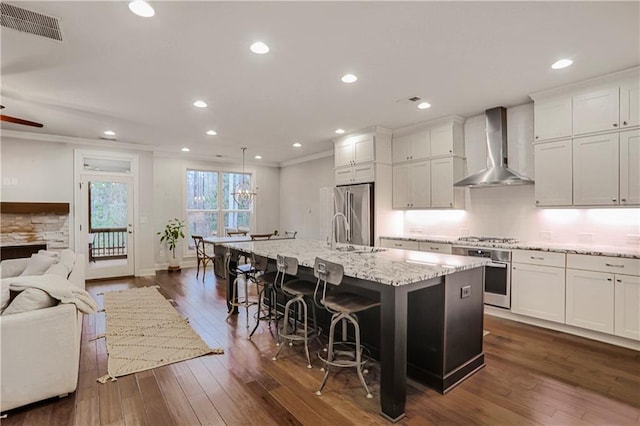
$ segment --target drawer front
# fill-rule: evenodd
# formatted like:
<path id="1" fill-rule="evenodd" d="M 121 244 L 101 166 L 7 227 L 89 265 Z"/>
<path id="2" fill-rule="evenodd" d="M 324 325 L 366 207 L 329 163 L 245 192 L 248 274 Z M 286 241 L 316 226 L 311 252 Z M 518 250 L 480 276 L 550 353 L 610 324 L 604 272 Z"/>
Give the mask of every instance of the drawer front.
<path id="1" fill-rule="evenodd" d="M 419 242 L 415 241 L 398 240 L 394 239 L 381 238 L 381 246 L 387 248 L 405 249 L 410 250 L 419 250 Z"/>
<path id="2" fill-rule="evenodd" d="M 560 267 L 564 268 L 565 266 L 566 255 L 564 253 L 548 252 L 533 250 L 512 250 L 512 262 L 545 266 Z"/>
<path id="3" fill-rule="evenodd" d="M 452 248 L 452 244 L 443 243 L 423 242 L 419 242 L 419 250 L 427 252 L 435 252 L 440 253 L 451 254 Z"/>
<path id="4" fill-rule="evenodd" d="M 615 257 L 569 254 L 567 254 L 567 268 L 594 271 L 628 275 L 640 275 L 640 259 L 635 259 Z"/>

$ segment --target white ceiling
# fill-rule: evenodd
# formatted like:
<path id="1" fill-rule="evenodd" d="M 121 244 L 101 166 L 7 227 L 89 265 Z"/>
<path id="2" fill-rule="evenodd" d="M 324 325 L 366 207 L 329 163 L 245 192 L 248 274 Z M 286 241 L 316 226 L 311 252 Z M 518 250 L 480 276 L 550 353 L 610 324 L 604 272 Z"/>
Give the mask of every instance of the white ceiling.
<path id="1" fill-rule="evenodd" d="M 202 158 L 220 155 L 236 160 L 241 158 L 240 146 L 248 146 L 247 156 L 262 155 L 266 163 L 279 163 L 331 149 L 331 139 L 339 126 L 350 132 L 372 125 L 394 128 L 451 114 L 469 117 L 500 104 L 507 107 L 527 102 L 529 93 L 640 65 L 640 2 L 186 2 L 152 1 L 156 14 L 151 19 L 132 15 L 125 2 L 6 2 L 62 19 L 63 43 L 1 27 L 2 113 L 44 123 L 42 130 L 3 122 L 2 129 L 6 129 L 96 139 L 108 128 L 117 131 L 117 141 L 148 145 L 180 156 L 183 145 L 191 148 L 191 154 Z M 268 55 L 253 55 L 247 47 L 255 40 L 264 40 L 272 49 Z M 434 105 L 429 110 L 418 110 L 414 104 L 399 100 L 417 95 Z M 573 67 L 553 72 L 548 66 L 561 57 L 573 58 Z M 360 78 L 352 85 L 343 84 L 339 78 L 350 71 Z M 195 99 L 206 99 L 210 108 L 199 110 L 191 105 Z M 298 150 L 291 146 L 296 140 L 304 145 Z M 219 136 L 204 135 L 212 127 Z"/>

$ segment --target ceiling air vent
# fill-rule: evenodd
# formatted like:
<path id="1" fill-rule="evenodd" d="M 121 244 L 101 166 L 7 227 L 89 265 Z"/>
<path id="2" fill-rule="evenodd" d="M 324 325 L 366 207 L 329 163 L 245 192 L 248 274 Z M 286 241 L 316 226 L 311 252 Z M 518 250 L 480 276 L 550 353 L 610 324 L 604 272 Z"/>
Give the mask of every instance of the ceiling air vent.
<path id="1" fill-rule="evenodd" d="M 49 16 L 5 3 L 0 3 L 1 13 L 0 24 L 4 27 L 11 28 L 20 31 L 60 41 L 62 41 L 62 36 L 60 27 L 59 18 Z"/>

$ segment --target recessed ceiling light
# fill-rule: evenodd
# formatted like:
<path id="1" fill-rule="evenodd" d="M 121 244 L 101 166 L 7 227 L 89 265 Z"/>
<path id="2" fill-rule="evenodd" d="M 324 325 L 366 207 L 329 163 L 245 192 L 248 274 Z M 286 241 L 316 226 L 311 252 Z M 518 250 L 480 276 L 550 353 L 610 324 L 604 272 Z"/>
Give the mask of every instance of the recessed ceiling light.
<path id="1" fill-rule="evenodd" d="M 262 156 L 260 155 L 257 155 L 253 158 L 260 160 L 258 159 L 262 159 Z"/>
<path id="2" fill-rule="evenodd" d="M 335 130 L 335 133 L 338 134 L 344 134 L 345 132 L 346 131 L 342 129 L 339 129 Z"/>
<path id="3" fill-rule="evenodd" d="M 201 100 L 196 100 L 198 101 L 193 102 L 193 104 L 195 107 L 202 108 L 206 108 L 208 106 L 206 102 Z"/>
<path id="4" fill-rule="evenodd" d="M 105 135 L 110 136 L 114 136 L 117 134 L 113 131 L 111 130 L 107 130 L 103 132 L 104 134 Z"/>
<path id="5" fill-rule="evenodd" d="M 431 104 L 427 102 L 422 102 L 416 106 L 418 107 L 416 108 L 423 109 L 427 109 L 431 107 Z"/>
<path id="6" fill-rule="evenodd" d="M 184 147 L 180 150 L 183 152 L 188 152 L 191 150 L 187 147 Z"/>
<path id="7" fill-rule="evenodd" d="M 131 11 L 137 15 L 143 17 L 150 17 L 154 16 L 155 12 L 153 8 L 145 0 L 141 0 L 130 1 L 128 6 Z"/>
<path id="8" fill-rule="evenodd" d="M 300 148 L 302 145 L 299 143 L 297 142 L 293 144 L 293 147 L 298 148 Z"/>
<path id="9" fill-rule="evenodd" d="M 561 59 L 552 64 L 551 67 L 553 69 L 562 69 L 570 66 L 574 62 L 570 59 L 568 59 L 564 58 L 566 59 Z"/>
<path id="10" fill-rule="evenodd" d="M 358 78 L 355 75 L 351 74 L 346 74 L 341 78 L 342 82 L 347 83 L 352 83 L 356 82 Z"/>
<path id="11" fill-rule="evenodd" d="M 217 133 L 215 130 L 209 130 L 205 133 L 208 135 L 214 136 L 218 134 Z"/>
<path id="12" fill-rule="evenodd" d="M 255 53 L 258 54 L 265 54 L 269 52 L 269 46 L 264 43 L 265 42 L 257 41 L 250 46 L 250 50 Z"/>

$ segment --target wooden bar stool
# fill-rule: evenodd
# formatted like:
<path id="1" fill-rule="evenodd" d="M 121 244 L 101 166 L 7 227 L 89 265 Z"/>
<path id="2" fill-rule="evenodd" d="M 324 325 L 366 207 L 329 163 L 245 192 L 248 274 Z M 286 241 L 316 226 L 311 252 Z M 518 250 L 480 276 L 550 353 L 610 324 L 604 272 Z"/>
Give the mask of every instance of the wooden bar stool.
<path id="1" fill-rule="evenodd" d="M 206 247 L 202 236 L 196 235 L 192 235 L 194 242 L 196 250 L 197 260 L 197 270 L 196 277 L 198 277 L 201 263 L 203 268 L 203 282 L 206 274 L 206 268 L 209 263 L 215 265 L 215 262 L 216 258 L 215 254 L 208 254 L 206 251 Z M 214 274 L 215 276 L 215 266 L 214 265 Z"/>
<path id="2" fill-rule="evenodd" d="M 314 265 L 314 274 L 318 279 L 316 293 L 321 292 L 320 302 L 332 315 L 329 332 L 329 340 L 326 357 L 320 352 L 319 357 L 325 364 L 325 373 L 320 387 L 316 394 L 320 396 L 328 378 L 330 367 L 346 368 L 355 367 L 361 382 L 367 393 L 367 398 L 373 398 L 364 379 L 362 367 L 366 361 L 363 357 L 362 352 L 363 348 L 360 341 L 360 329 L 356 313 L 378 306 L 381 303 L 357 294 L 344 292 L 327 292 L 328 285 L 339 286 L 342 282 L 344 270 L 342 265 L 324 260 L 316 257 Z M 354 327 L 355 343 L 347 340 L 347 328 L 349 322 Z M 335 335 L 336 325 L 342 321 L 342 340 L 336 342 Z"/>
<path id="3" fill-rule="evenodd" d="M 303 342 L 308 363 L 307 367 L 312 369 L 308 346 L 309 341 L 313 338 L 319 336 L 319 328 L 317 327 L 315 305 L 312 301 L 308 302 L 314 295 L 316 284 L 309 281 L 298 279 L 294 279 L 287 282 L 284 277 L 297 275 L 298 269 L 298 261 L 296 258 L 277 255 L 277 266 L 280 274 L 278 286 L 281 290 L 289 299 L 286 304 L 284 310 L 284 320 L 283 325 L 279 332 L 280 342 L 278 343 L 279 349 L 272 359 L 275 361 L 282 350 L 286 341 L 292 347 L 294 342 Z M 309 306 L 311 306 L 313 318 L 313 327 L 309 326 L 308 321 L 308 312 Z M 297 312 L 302 312 L 302 329 L 298 331 L 298 319 Z M 293 307 L 294 311 L 293 321 L 291 321 L 290 312 Z"/>

